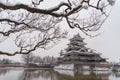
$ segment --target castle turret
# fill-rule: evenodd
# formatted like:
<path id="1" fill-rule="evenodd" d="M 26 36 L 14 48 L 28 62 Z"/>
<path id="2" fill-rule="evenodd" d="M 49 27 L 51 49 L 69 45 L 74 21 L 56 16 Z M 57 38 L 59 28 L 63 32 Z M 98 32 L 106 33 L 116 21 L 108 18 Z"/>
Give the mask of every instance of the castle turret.
<path id="1" fill-rule="evenodd" d="M 68 49 L 67 47 L 66 52 L 73 51 L 74 50 L 78 51 L 82 49 L 85 49 L 86 51 L 85 45 L 87 44 L 83 42 L 85 41 L 82 41 L 85 39 L 83 38 L 78 34 L 76 35 L 72 38 L 70 39 L 70 43 L 68 45 Z"/>

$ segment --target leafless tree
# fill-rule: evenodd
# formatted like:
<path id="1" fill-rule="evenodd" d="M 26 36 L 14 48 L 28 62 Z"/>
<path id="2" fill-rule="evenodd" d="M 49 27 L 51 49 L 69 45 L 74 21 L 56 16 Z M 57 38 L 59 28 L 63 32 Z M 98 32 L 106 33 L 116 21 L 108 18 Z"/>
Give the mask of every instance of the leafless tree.
<path id="1" fill-rule="evenodd" d="M 13 54 L 1 51 L 0 50 L 0 54 L 4 55 L 13 56 L 17 54 L 26 54 L 30 53 L 35 50 L 39 48 L 45 48 L 52 44 L 56 43 L 60 38 L 63 38 L 66 33 L 62 33 L 61 34 L 60 29 L 57 24 L 63 21 L 64 21 L 68 24 L 70 28 L 77 28 L 81 31 L 87 35 L 92 36 L 88 33 L 90 32 L 97 31 L 101 26 L 107 18 L 109 15 L 111 7 L 115 2 L 115 0 L 62 0 L 64 1 L 60 0 L 55 4 L 50 7 L 48 6 L 49 2 L 49 0 L 27 0 L 23 1 L 19 2 L 19 0 L 0 0 L 0 39 L 2 40 L 6 39 L 12 35 L 16 36 L 15 37 L 15 43 L 16 45 L 19 49 L 19 51 L 15 51 Z M 43 5 L 46 6 L 44 9 Z"/>
<path id="2" fill-rule="evenodd" d="M 43 63 L 43 59 L 39 56 L 34 56 L 33 61 L 33 63 L 37 63 L 38 65 Z"/>
<path id="3" fill-rule="evenodd" d="M 35 58 L 33 54 L 31 53 L 27 54 L 23 54 L 22 56 L 22 59 L 25 63 L 26 64 L 32 63 L 34 58 Z"/>
<path id="4" fill-rule="evenodd" d="M 1 60 L 0 59 L 0 63 L 3 64 L 11 64 L 12 62 L 12 60 L 6 59 L 5 58 Z"/>
<path id="5" fill-rule="evenodd" d="M 55 64 L 57 62 L 57 58 L 56 58 L 52 56 L 53 57 L 48 56 L 44 56 L 46 57 L 43 57 L 43 63 L 46 64 Z"/>

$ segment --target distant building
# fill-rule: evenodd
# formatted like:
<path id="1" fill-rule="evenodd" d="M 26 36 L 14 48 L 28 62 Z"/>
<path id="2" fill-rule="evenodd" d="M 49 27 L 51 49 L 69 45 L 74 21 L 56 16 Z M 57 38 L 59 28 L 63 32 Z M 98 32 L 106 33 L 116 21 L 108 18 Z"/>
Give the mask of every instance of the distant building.
<path id="1" fill-rule="evenodd" d="M 60 68 L 58 69 L 70 69 L 85 70 L 107 70 L 109 66 L 108 65 L 107 60 L 106 62 L 106 58 L 102 58 L 100 55 L 102 54 L 95 52 L 97 51 L 94 51 L 89 48 L 85 47 L 86 43 L 83 42 L 84 38 L 83 38 L 78 34 L 76 35 L 72 38 L 70 40 L 70 44 L 69 42 L 67 49 L 66 47 L 65 52 L 61 53 L 59 58 L 58 59 L 58 63 L 61 65 L 55 66 L 56 69 Z"/>

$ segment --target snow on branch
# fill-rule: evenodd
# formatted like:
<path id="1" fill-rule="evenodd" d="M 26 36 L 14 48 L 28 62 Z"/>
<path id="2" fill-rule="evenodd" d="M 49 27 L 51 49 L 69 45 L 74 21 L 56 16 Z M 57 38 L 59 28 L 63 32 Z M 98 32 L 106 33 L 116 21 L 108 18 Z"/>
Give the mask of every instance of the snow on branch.
<path id="1" fill-rule="evenodd" d="M 39 48 L 43 48 L 45 49 L 52 46 L 53 45 L 62 38 L 64 38 L 67 33 L 68 32 L 62 32 L 60 28 L 59 27 L 63 28 L 62 27 L 64 26 L 59 26 L 63 20 L 71 29 L 76 28 L 88 36 L 93 36 L 95 35 L 91 35 L 90 32 L 94 32 L 98 31 L 101 27 L 102 25 L 108 17 L 110 13 L 111 9 L 111 7 L 115 4 L 115 0 L 66 0 L 66 2 L 61 1 L 57 4 L 59 5 L 52 5 L 52 8 L 48 7 L 44 9 L 42 8 L 41 7 L 41 3 L 42 4 L 46 1 L 44 0 L 29 0 L 31 4 L 16 3 L 14 2 L 10 3 L 9 4 L 10 0 L 6 0 L 6 2 L 5 2 L 1 0 L 0 3 L 0 37 L 11 37 L 10 35 L 16 34 L 14 35 L 16 35 L 14 40 L 15 44 L 19 49 L 19 51 L 15 51 L 14 53 L 10 53 L 12 54 L 2 51 L 0 51 L 0 54 L 12 56 L 18 54 L 27 54 Z"/>

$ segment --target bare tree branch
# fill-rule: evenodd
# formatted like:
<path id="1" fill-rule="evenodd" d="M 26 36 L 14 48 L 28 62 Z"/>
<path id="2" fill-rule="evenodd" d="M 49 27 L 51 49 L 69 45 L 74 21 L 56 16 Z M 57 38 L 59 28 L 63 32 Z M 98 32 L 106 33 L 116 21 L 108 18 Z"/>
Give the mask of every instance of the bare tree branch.
<path id="1" fill-rule="evenodd" d="M 44 0 L 31 0 L 31 4 L 25 4 L 21 3 L 11 4 L 7 1 L 4 3 L 4 1 L 0 1 L 0 37 L 2 34 L 2 37 L 11 37 L 10 35 L 14 34 L 16 35 L 14 40 L 15 44 L 19 49 L 20 50 L 13 52 L 15 53 L 10 53 L 2 51 L 0 51 L 0 54 L 3 55 L 13 56 L 17 54 L 28 54 L 40 48 L 44 48 L 45 49 L 50 48 L 57 43 L 60 39 L 65 37 L 67 33 L 68 32 L 62 32 L 58 26 L 61 23 L 59 22 L 65 21 L 71 29 L 72 28 L 77 28 L 85 34 L 89 36 L 94 36 L 89 33 L 92 32 L 98 31 L 109 15 L 110 11 L 109 9 L 107 12 L 107 8 L 114 5 L 115 1 L 116 0 L 95 0 L 97 1 L 89 0 L 67 0 L 67 2 L 61 2 L 57 5 L 52 5 L 52 8 L 49 7 L 44 9 L 45 8 L 42 9 L 40 5 L 44 3 Z M 62 19 L 67 19 L 65 20 Z M 31 5 L 32 3 L 32 7 Z"/>

